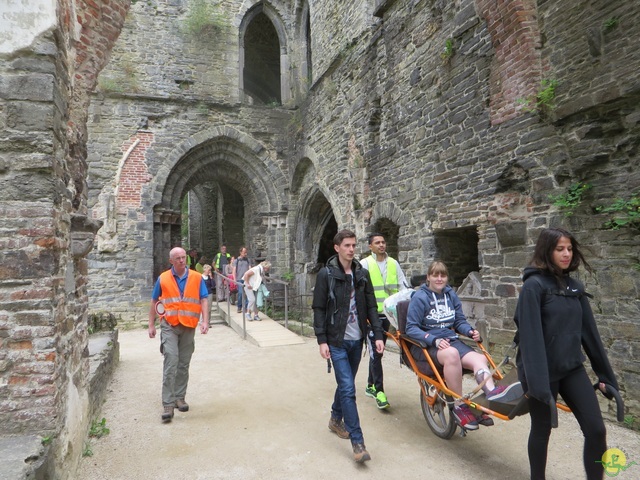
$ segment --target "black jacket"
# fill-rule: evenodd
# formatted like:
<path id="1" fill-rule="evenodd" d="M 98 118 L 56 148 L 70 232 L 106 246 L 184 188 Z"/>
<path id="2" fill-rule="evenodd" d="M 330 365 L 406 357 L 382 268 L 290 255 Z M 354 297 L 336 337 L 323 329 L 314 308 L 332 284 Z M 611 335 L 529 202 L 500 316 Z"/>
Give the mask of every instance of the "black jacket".
<path id="1" fill-rule="evenodd" d="M 322 268 L 318 274 L 315 287 L 312 306 L 314 314 L 314 329 L 318 344 L 326 343 L 336 347 L 341 347 L 343 342 L 347 323 L 352 283 L 346 281 L 345 274 L 336 254 L 327 261 L 326 268 Z M 384 332 L 377 311 L 377 305 L 372 284 L 367 270 L 357 261 L 353 259 L 352 272 L 355 276 L 355 296 L 359 326 L 362 333 L 362 340 L 366 335 L 366 323 L 368 318 L 372 326 L 375 340 L 382 340 Z M 331 282 L 333 285 L 334 300 L 332 299 L 329 291 Z M 332 283 L 328 270 L 333 278 Z"/>
<path id="2" fill-rule="evenodd" d="M 550 382 L 559 380 L 569 373 L 582 365 L 585 359 L 581 349 L 584 349 L 600 382 L 605 382 L 619 389 L 596 326 L 594 317 L 582 284 L 569 276 L 565 276 L 566 287 L 559 287 L 554 276 L 532 267 L 526 267 L 524 273 L 524 284 L 520 294 L 514 320 L 518 329 L 519 347 L 516 359 L 519 378 L 531 396 L 547 404 L 551 399 Z"/>

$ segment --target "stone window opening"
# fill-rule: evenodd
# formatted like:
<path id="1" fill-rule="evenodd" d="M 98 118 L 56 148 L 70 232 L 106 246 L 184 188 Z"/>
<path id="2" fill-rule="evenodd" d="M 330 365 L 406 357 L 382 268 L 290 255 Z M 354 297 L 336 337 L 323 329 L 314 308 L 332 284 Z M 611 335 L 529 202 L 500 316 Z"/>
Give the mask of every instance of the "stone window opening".
<path id="1" fill-rule="evenodd" d="M 478 272 L 480 268 L 478 258 L 478 245 L 479 239 L 477 226 L 470 226 L 461 228 L 441 230 L 434 232 L 434 241 L 435 251 L 434 260 L 438 260 L 442 261 L 447 265 L 449 272 L 449 282 L 452 287 L 459 287 L 471 272 Z"/>
<path id="2" fill-rule="evenodd" d="M 240 81 L 240 92 L 244 102 L 251 104 L 273 106 L 278 106 L 288 101 L 290 97 L 287 76 L 288 66 L 286 50 L 286 36 L 276 14 L 269 5 L 260 3 L 248 12 L 242 23 L 240 31 L 240 66 L 241 70 Z"/>

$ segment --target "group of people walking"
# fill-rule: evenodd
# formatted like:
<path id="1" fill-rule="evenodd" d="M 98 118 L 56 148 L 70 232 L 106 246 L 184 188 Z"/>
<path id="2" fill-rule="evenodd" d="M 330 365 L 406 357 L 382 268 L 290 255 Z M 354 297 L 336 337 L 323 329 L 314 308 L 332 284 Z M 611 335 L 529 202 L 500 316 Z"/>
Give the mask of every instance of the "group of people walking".
<path id="1" fill-rule="evenodd" d="M 588 480 L 603 479 L 604 472 L 602 460 L 606 450 L 606 430 L 594 389 L 598 389 L 611 399 L 607 386 L 619 388 L 598 332 L 583 284 L 569 276 L 582 265 L 591 271 L 574 236 L 562 228 L 546 228 L 539 235 L 529 266 L 524 269 L 524 281 L 515 316 L 519 348 L 516 361 L 519 379 L 527 397 L 531 416 L 531 429 L 528 444 L 531 479 L 545 479 L 547 451 L 557 397 L 561 395 L 576 417 L 584 436 L 583 462 Z M 390 327 L 380 308 L 385 298 L 407 286 L 400 266 L 386 254 L 386 244 L 382 235 L 374 232 L 368 239 L 372 255 L 359 262 L 355 259 L 356 237 L 352 231 L 342 230 L 334 238 L 335 254 L 319 272 L 313 298 L 314 328 L 321 357 L 332 363 L 337 382 L 328 427 L 342 439 L 350 439 L 355 461 L 361 463 L 372 458 L 366 449 L 357 408 L 355 382 L 365 337 L 370 354 L 369 374 L 365 394 L 375 398 L 379 408 L 389 408 L 389 402 L 383 387 L 381 359 L 384 351 L 384 331 Z M 442 369 L 447 386 L 456 393 L 462 394 L 462 368 L 472 369 L 476 382 L 481 385 L 488 400 L 509 402 L 516 389 L 494 385 L 485 357 L 459 340 L 458 334 L 480 341 L 479 332 L 466 321 L 459 298 L 450 286 L 447 266 L 440 260 L 429 265 L 424 285 L 412 295 L 407 318 L 406 335 L 428 344 L 428 352 L 437 367 Z M 492 425 L 492 421 L 461 402 L 453 405 L 454 418 L 461 428 L 475 431 L 479 424 Z M 599 381 L 593 387 L 584 366 L 583 347 Z"/>
<path id="2" fill-rule="evenodd" d="M 528 444 L 531 479 L 545 479 L 547 451 L 557 395 L 561 395 L 577 419 L 584 436 L 583 460 L 588 480 L 602 479 L 604 472 L 601 460 L 606 450 L 606 430 L 594 389 L 599 389 L 610 399 L 608 387 L 619 388 L 598 332 L 583 284 L 569 276 L 581 266 L 591 271 L 574 236 L 561 228 L 546 228 L 540 233 L 530 263 L 524 270 L 523 283 L 515 315 L 519 348 L 516 360 L 518 375 L 529 404 L 531 427 Z M 378 409 L 388 409 L 390 404 L 384 389 L 382 362 L 389 322 L 384 313 L 384 300 L 400 290 L 410 288 L 398 262 L 386 254 L 386 243 L 383 234 L 373 233 L 367 238 L 371 255 L 361 262 L 356 259 L 356 234 L 348 230 L 340 230 L 333 239 L 335 253 L 318 273 L 312 301 L 314 329 L 320 355 L 333 370 L 337 384 L 327 427 L 340 438 L 350 440 L 355 461 L 361 463 L 372 459 L 365 444 L 356 403 L 355 379 L 365 343 L 369 351 L 369 372 L 364 394 L 375 399 Z M 489 400 L 509 399 L 510 386 L 495 386 L 484 357 L 459 340 L 458 334 L 479 341 L 479 333 L 465 318 L 460 300 L 450 285 L 447 265 L 435 260 L 429 266 L 424 284 L 412 296 L 408 312 L 406 334 L 427 344 L 427 350 L 436 366 L 442 369 L 447 386 L 456 393 L 462 394 L 462 368 L 471 369 Z M 168 423 L 173 417 L 175 408 L 182 412 L 190 410 L 185 400 L 195 329 L 200 325 L 201 333 L 207 334 L 209 293 L 202 275 L 187 268 L 187 254 L 182 248 L 174 248 L 170 254 L 171 269 L 161 274 L 154 287 L 149 316 L 149 337 L 155 338 L 156 302 L 162 302 L 166 311 L 161 322 L 161 350 L 164 355 L 162 398 L 163 407 L 162 420 Z M 243 248 L 233 267 L 238 282 L 243 284 L 250 312 L 255 302 L 255 291 L 270 265 L 267 261 L 251 268 L 244 260 L 247 250 Z M 461 428 L 474 431 L 481 424 L 494 424 L 461 403 L 453 405 L 454 417 Z M 599 380 L 593 386 L 584 366 L 583 347 Z"/>

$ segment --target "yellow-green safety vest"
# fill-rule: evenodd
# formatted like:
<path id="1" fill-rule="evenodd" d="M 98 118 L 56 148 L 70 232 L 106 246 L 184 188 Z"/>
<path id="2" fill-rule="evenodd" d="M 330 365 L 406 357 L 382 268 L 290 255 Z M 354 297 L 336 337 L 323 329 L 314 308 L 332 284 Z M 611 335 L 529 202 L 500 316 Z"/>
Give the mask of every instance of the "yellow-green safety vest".
<path id="1" fill-rule="evenodd" d="M 400 288 L 395 261 L 394 261 L 389 257 L 387 257 L 387 270 L 386 281 L 382 278 L 382 274 L 376 260 L 374 254 L 365 259 L 368 264 L 368 268 L 374 291 L 377 303 L 377 307 L 378 313 L 383 313 L 383 304 L 385 299 L 391 295 L 398 292 Z"/>

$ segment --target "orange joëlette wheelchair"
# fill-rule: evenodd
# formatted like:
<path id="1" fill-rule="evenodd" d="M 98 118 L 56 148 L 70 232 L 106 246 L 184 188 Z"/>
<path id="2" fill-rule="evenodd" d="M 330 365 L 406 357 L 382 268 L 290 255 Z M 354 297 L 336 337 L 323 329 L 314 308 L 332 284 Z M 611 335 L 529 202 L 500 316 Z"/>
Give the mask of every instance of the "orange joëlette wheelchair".
<path id="1" fill-rule="evenodd" d="M 502 361 L 497 365 L 481 342 L 473 342 L 476 349 L 486 356 L 495 384 L 510 385 L 516 383 L 512 388 L 516 393 L 516 399 L 511 401 L 488 401 L 479 385 L 470 392 L 459 395 L 450 390 L 445 383 L 442 371 L 438 369 L 427 351 L 427 344 L 409 337 L 405 333 L 407 313 L 410 300 L 403 300 L 396 304 L 398 325 L 395 332 L 386 334 L 400 347 L 401 362 L 415 373 L 420 387 L 420 401 L 423 414 L 429 427 L 434 434 L 443 439 L 450 439 L 459 426 L 453 414 L 454 400 L 459 399 L 476 412 L 480 424 L 493 425 L 492 416 L 507 421 L 524 414 L 528 414 L 528 404 L 526 395 L 518 381 L 515 360 L 516 344 L 512 345 Z M 607 384 L 607 389 L 616 399 L 618 421 L 624 421 L 624 404 L 617 390 Z M 557 427 L 557 408 L 569 412 L 570 408 L 560 403 L 550 406 L 552 413 L 552 426 Z M 460 426 L 460 436 L 466 436 L 467 430 Z M 473 373 L 465 369 L 462 373 Z"/>

